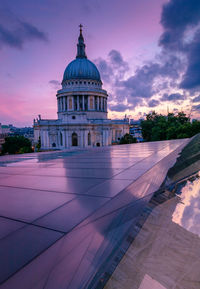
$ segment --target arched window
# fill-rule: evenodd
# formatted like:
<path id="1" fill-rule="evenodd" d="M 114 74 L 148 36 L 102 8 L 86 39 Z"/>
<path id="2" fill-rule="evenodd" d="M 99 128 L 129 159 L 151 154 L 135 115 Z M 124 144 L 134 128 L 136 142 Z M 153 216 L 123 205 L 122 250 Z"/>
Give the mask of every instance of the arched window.
<path id="1" fill-rule="evenodd" d="M 93 109 L 93 98 L 94 97 L 90 96 L 90 109 Z"/>
<path id="2" fill-rule="evenodd" d="M 89 131 L 88 136 L 88 146 L 92 145 L 91 144 L 91 135 Z"/>
<path id="3" fill-rule="evenodd" d="M 76 133 L 72 133 L 72 146 L 78 146 L 78 137 Z"/>
<path id="4" fill-rule="evenodd" d="M 69 110 L 72 110 L 72 98 L 70 96 L 69 101 Z"/>

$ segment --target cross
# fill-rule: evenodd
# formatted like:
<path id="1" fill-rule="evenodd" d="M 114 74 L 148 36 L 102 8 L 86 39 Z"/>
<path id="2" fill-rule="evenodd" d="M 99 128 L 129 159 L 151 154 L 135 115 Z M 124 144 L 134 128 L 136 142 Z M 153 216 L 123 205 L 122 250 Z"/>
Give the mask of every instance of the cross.
<path id="1" fill-rule="evenodd" d="M 81 24 L 78 26 L 80 27 L 80 31 L 82 31 L 82 29 L 83 25 Z"/>

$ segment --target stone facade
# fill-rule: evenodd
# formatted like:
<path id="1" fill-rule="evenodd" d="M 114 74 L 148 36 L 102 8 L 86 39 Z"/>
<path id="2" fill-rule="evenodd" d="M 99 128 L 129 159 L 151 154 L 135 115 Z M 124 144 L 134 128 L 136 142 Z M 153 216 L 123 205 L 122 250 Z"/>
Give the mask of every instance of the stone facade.
<path id="1" fill-rule="evenodd" d="M 110 145 L 114 142 L 118 142 L 123 135 L 129 132 L 129 123 L 127 119 L 123 120 L 113 120 L 107 119 L 107 100 L 108 96 L 106 91 L 102 89 L 102 83 L 99 72 L 94 64 L 88 60 L 85 51 L 85 46 L 82 34 L 82 30 L 81 28 L 77 46 L 77 54 L 76 59 L 71 62 L 67 67 L 64 73 L 62 84 L 62 89 L 58 90 L 57 95 L 57 108 L 58 120 L 49 120 L 41 119 L 41 117 L 34 121 L 34 140 L 36 144 L 40 137 L 41 141 L 41 149 L 61 149 L 75 147 L 82 147 L 105 146 Z"/>

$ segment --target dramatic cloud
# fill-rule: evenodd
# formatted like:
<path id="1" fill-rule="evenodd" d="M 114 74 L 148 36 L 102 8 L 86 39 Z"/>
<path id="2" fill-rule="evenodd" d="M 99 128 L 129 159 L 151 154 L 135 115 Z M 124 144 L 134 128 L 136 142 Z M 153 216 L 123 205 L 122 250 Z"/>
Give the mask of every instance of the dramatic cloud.
<path id="1" fill-rule="evenodd" d="M 127 110 L 128 109 L 130 108 L 126 105 L 122 104 L 117 104 L 115 105 L 109 105 L 109 109 L 113 111 L 123 112 Z"/>
<path id="2" fill-rule="evenodd" d="M 168 95 L 166 92 L 161 99 L 163 101 L 173 101 L 175 102 L 179 100 L 184 100 L 185 98 L 185 96 L 179 93 L 176 93 Z"/>
<path id="3" fill-rule="evenodd" d="M 161 61 L 157 63 L 151 62 L 142 66 L 136 70 L 134 75 L 125 80 L 116 82 L 116 93 L 118 100 L 122 100 L 118 97 L 124 95 L 129 103 L 134 105 L 144 105 L 143 100 L 151 98 L 154 95 L 160 92 L 161 89 L 168 87 L 166 79 L 177 79 L 179 76 L 178 72 L 180 67 L 181 67 L 179 59 L 173 56 L 170 56 L 163 61 L 163 64 Z M 155 105 L 155 101 L 149 104 Z M 159 59 L 161 60 L 161 55 Z"/>
<path id="4" fill-rule="evenodd" d="M 182 81 L 180 85 L 181 88 L 186 89 L 191 89 L 200 87 L 200 30 L 198 30 L 195 34 L 194 38 L 192 42 L 188 47 L 187 58 L 188 56 L 188 65 Z"/>
<path id="5" fill-rule="evenodd" d="M 196 97 L 191 101 L 195 102 L 193 103 L 200 102 L 200 95 Z"/>
<path id="6" fill-rule="evenodd" d="M 108 55 L 113 69 L 117 70 L 118 74 L 119 79 L 120 78 L 124 77 L 125 73 L 129 70 L 129 66 L 127 62 L 123 60 L 123 59 L 119 51 L 115 50 L 111 50 Z"/>
<path id="7" fill-rule="evenodd" d="M 53 88 L 57 89 L 61 88 L 61 83 L 59 81 L 55 80 L 51 80 L 50 82 L 49 80 L 49 84 L 53 86 Z"/>
<path id="8" fill-rule="evenodd" d="M 150 62 L 136 69 L 134 75 L 125 78 L 126 74 L 129 70 L 128 62 L 124 61 L 119 51 L 113 50 L 108 54 L 108 60 L 98 59 L 95 61 L 100 71 L 102 78 L 103 82 L 109 84 L 114 90 L 112 100 L 118 101 L 119 106 L 110 106 L 111 110 L 119 111 L 120 112 L 125 110 L 124 103 L 125 99 L 133 107 L 141 106 L 145 105 L 143 99 L 149 99 L 155 94 L 160 92 L 161 89 L 168 88 L 169 84 L 169 79 L 171 83 L 170 86 L 174 86 L 174 79 L 179 79 L 179 71 L 182 67 L 180 60 L 175 56 L 171 56 L 159 55 L 157 62 Z M 159 101 L 150 101 L 148 106 L 154 107 L 159 104 Z"/>
<path id="9" fill-rule="evenodd" d="M 178 50 L 183 49 L 183 45 L 185 33 L 187 29 L 192 28 L 199 23 L 200 17 L 200 1 L 196 0 L 172 0 L 165 4 L 164 4 L 161 17 L 161 23 L 164 29 L 164 31 L 160 38 L 160 44 L 165 48 Z"/>
<path id="10" fill-rule="evenodd" d="M 161 103 L 157 100 L 153 99 L 149 101 L 148 104 L 149 107 L 155 107 L 159 105 Z"/>
<path id="11" fill-rule="evenodd" d="M 125 76 L 125 73 L 129 70 L 129 66 L 127 62 L 123 60 L 123 58 L 119 51 L 115 50 L 111 50 L 108 55 L 107 59 L 105 60 L 101 58 L 99 58 L 94 61 L 97 65 L 100 71 L 103 82 L 113 84 L 115 85 L 115 82 L 121 79 Z"/>
<path id="12" fill-rule="evenodd" d="M 101 77 L 104 83 L 110 83 L 112 81 L 113 69 L 107 61 L 103 59 L 100 58 L 96 60 L 95 61 L 101 74 Z"/>
<path id="13" fill-rule="evenodd" d="M 192 107 L 192 110 L 194 111 L 197 110 L 195 111 L 200 111 L 200 104 L 198 105 L 196 105 Z"/>
<path id="14" fill-rule="evenodd" d="M 111 82 L 115 89 L 116 100 L 122 105 L 125 97 L 129 104 L 136 106 L 145 104 L 138 99 L 150 99 L 152 96 L 159 95 L 163 92 L 163 97 L 159 100 L 163 101 L 168 101 L 176 104 L 186 99 L 185 93 L 169 93 L 170 90 L 179 89 L 189 90 L 195 93 L 195 90 L 199 88 L 200 84 L 200 1 L 196 0 L 171 0 L 163 6 L 161 18 L 161 23 L 164 30 L 160 38 L 159 43 L 162 49 L 159 55 L 157 55 L 156 60 L 150 62 L 136 69 L 134 75 L 125 78 L 127 72 L 129 68 L 127 62 L 123 60 L 120 53 L 113 49 L 109 54 L 109 61 L 103 60 L 99 63 L 103 69 L 103 73 L 107 82 Z M 148 101 L 149 107 L 154 107 L 160 104 L 158 100 L 153 99 Z M 197 102 L 196 97 L 192 102 Z M 116 76 L 115 70 L 119 71 Z M 123 108 L 119 105 L 119 109 Z"/>
<path id="15" fill-rule="evenodd" d="M 37 40 L 47 41 L 47 37 L 46 34 L 33 25 L 25 21 L 23 21 L 16 17 L 14 14 L 7 10 L 6 11 L 2 10 L 0 12 L 0 48 L 4 46 L 7 46 L 20 49 L 23 48 L 24 43 L 28 41 Z"/>
<path id="16" fill-rule="evenodd" d="M 200 21 L 200 1 L 196 0 L 171 0 L 163 6 L 161 21 L 164 31 L 160 38 L 160 45 L 166 50 L 173 52 L 180 53 L 186 57 L 187 66 L 182 80 L 180 84 L 180 88 L 185 89 L 197 89 L 200 85 L 200 31 L 199 27 Z"/>

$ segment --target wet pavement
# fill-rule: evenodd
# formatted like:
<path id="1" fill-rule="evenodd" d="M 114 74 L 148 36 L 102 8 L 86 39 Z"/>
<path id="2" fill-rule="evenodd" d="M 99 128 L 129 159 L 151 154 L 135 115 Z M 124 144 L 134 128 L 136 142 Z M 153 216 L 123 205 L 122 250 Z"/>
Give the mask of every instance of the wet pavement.
<path id="1" fill-rule="evenodd" d="M 113 252 L 119 245 L 136 222 L 142 211 L 151 198 L 153 194 L 160 186 L 164 179 L 169 168 L 174 164 L 179 153 L 189 140 L 170 141 L 146 143 L 116 146 L 87 150 L 41 153 L 0 157 L 0 278 L 1 288 L 45 289 L 80 288 L 93 288 L 101 282 L 101 277 L 105 272 L 108 261 L 112 259 Z"/>

